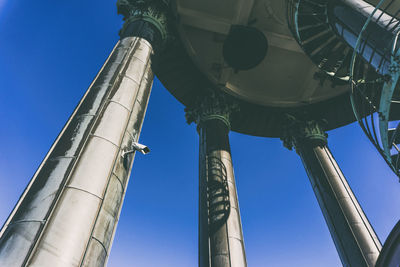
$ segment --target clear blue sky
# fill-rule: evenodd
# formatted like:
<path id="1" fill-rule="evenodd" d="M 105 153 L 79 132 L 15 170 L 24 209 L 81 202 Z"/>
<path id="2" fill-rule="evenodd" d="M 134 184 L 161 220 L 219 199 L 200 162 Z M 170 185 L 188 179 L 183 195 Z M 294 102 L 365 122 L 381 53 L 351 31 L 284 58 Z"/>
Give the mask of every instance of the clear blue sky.
<path id="1" fill-rule="evenodd" d="M 56 1 L 0 0 L 0 223 L 3 223 L 57 135 L 118 39 L 118 32 L 123 21 L 116 13 L 115 1 L 76 0 Z M 197 267 L 198 137 L 194 125 L 187 126 L 184 117 L 183 106 L 170 95 L 156 79 L 140 142 L 151 146 L 152 152 L 147 156 L 138 155 L 135 160 L 132 178 L 130 182 L 108 265 L 112 267 L 137 266 L 142 267 Z M 299 157 L 294 152 L 284 149 L 280 140 L 254 137 L 231 133 L 231 144 L 239 197 L 248 262 L 250 267 L 275 266 L 340 267 L 340 262 L 321 212 Z M 381 240 L 385 240 L 391 229 L 400 217 L 400 184 L 355 123 L 330 132 L 329 143 L 332 151 Z"/>

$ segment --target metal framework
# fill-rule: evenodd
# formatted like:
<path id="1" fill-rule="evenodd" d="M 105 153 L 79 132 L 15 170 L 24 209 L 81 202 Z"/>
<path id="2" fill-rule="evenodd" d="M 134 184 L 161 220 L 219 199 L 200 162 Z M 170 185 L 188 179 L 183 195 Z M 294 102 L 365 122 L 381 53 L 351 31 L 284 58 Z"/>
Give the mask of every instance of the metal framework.
<path id="1" fill-rule="evenodd" d="M 146 154 L 151 150 L 145 146 L 137 143 L 144 118 L 153 80 L 152 64 L 166 47 L 175 41 L 173 17 L 169 0 L 118 0 L 118 13 L 124 15 L 125 23 L 120 33 L 121 39 L 66 125 L 0 232 L 0 266 L 105 266 L 108 257 L 136 151 Z M 368 137 L 396 174 L 400 177 L 400 0 L 371 0 L 376 6 L 362 0 L 287 0 L 289 28 L 304 51 L 320 69 L 314 77 L 322 83 L 328 80 L 333 86 L 351 84 L 350 98 L 355 117 Z M 196 122 L 200 138 L 199 157 L 199 267 L 218 267 L 247 266 L 238 200 L 229 141 L 229 135 L 235 116 L 246 112 L 239 100 L 219 91 L 219 87 L 200 84 L 204 94 L 198 93 L 192 104 L 185 104 L 188 123 Z M 294 148 L 301 158 L 341 259 L 344 266 L 399 266 L 399 260 L 393 256 L 400 246 L 400 225 L 396 226 L 381 254 L 381 244 L 368 220 L 328 147 L 325 118 L 318 121 L 286 109 L 279 117 L 282 121 L 281 138 L 288 149 Z M 196 86 L 192 78 L 189 86 Z M 241 47 L 233 42 L 234 48 Z"/>
<path id="2" fill-rule="evenodd" d="M 398 146 L 400 134 L 400 126 L 399 122 L 400 116 L 399 110 L 400 104 L 400 93 L 398 83 L 400 75 L 399 71 L 400 63 L 400 46 L 398 40 L 400 32 L 400 20 L 399 22 L 400 9 L 393 11 L 392 7 L 396 4 L 397 0 L 381 0 L 367 19 L 358 37 L 351 63 L 350 72 L 352 90 L 351 97 L 352 104 L 355 115 L 361 127 L 367 136 L 395 173 L 400 177 L 400 150 Z M 376 43 L 376 30 L 377 24 L 391 38 L 390 42 L 384 43 Z"/>
<path id="3" fill-rule="evenodd" d="M 395 173 L 400 177 L 400 124 L 400 94 L 398 82 L 400 75 L 400 44 L 399 40 L 400 30 L 400 8 L 399 1 L 393 0 L 380 0 L 376 6 L 362 0 L 337 0 L 333 1 L 323 0 L 288 0 L 288 20 L 291 31 L 305 52 L 322 71 L 315 76 L 323 82 L 328 78 L 332 81 L 333 86 L 345 82 L 350 82 L 351 86 L 350 98 L 355 116 L 364 132 Z"/>
<path id="4" fill-rule="evenodd" d="M 329 3 L 332 1 L 326 0 L 305 1 L 297 0 L 288 0 L 288 25 L 294 36 L 304 51 L 317 66 L 321 69 L 321 73 L 317 74 L 318 78 L 324 79 L 329 78 L 335 84 L 345 84 L 349 79 L 349 75 L 348 66 L 350 62 L 352 54 L 351 48 L 338 36 L 332 28 L 329 19 Z"/>

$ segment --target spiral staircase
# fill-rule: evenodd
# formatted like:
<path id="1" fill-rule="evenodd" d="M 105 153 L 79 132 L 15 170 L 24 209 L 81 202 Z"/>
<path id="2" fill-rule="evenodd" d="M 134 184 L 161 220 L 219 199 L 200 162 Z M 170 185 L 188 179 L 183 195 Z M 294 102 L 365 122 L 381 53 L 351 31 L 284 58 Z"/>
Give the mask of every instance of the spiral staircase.
<path id="1" fill-rule="evenodd" d="M 395 173 L 400 177 L 400 124 L 400 89 L 398 84 L 400 56 L 398 37 L 400 30 L 400 0 L 385 0 L 368 3 L 361 0 L 338 0 L 334 1 L 322 0 L 288 0 L 288 14 L 289 26 L 293 34 L 304 51 L 320 69 L 324 76 L 331 78 L 335 82 L 349 82 L 352 88 L 351 99 L 355 115 L 365 133 Z"/>
<path id="2" fill-rule="evenodd" d="M 352 48 L 344 42 L 334 31 L 331 26 L 328 19 L 329 5 L 327 0 L 312 0 L 304 1 L 290 0 L 288 3 L 288 10 L 289 26 L 293 34 L 305 52 L 311 59 L 327 76 L 332 78 L 336 82 L 345 82 L 349 80 L 349 71 L 348 67 L 351 61 L 352 55 Z"/>

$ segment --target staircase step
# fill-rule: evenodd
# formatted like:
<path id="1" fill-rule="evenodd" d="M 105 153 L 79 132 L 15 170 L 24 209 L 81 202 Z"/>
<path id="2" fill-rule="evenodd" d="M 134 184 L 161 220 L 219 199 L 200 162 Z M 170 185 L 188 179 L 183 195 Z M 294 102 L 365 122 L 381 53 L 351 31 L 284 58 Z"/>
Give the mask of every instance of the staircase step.
<path id="1" fill-rule="evenodd" d="M 322 34 L 320 33 L 325 32 L 328 30 L 330 30 L 329 26 L 325 23 L 319 23 L 319 26 L 313 25 L 313 27 L 309 27 L 305 29 L 301 30 L 299 28 L 299 33 L 303 41 L 305 41 L 315 36 L 319 37 L 318 36 L 318 34 Z M 304 28 L 306 27 L 301 27 Z"/>
<path id="2" fill-rule="evenodd" d="M 336 36 L 331 36 L 327 41 L 310 53 L 311 58 L 320 52 L 321 52 L 326 48 L 332 46 L 332 44 L 334 45 L 338 41 Z M 325 52 L 328 53 L 330 52 Z"/>
<path id="3" fill-rule="evenodd" d="M 320 23 L 308 25 L 305 25 L 301 27 L 300 26 L 298 30 L 301 32 L 312 28 L 316 28 L 321 26 L 324 25 L 328 25 L 324 22 L 322 22 Z"/>
<path id="4" fill-rule="evenodd" d="M 323 1 L 319 0 L 321 1 L 309 0 L 303 0 L 304 2 L 309 4 L 315 7 L 323 8 L 327 6 L 327 2 L 322 0 Z"/>
<path id="5" fill-rule="evenodd" d="M 333 75 L 337 75 L 336 74 L 341 68 L 340 69 L 343 60 L 346 59 L 348 51 L 349 51 L 347 46 L 343 44 L 340 44 L 339 49 L 335 49 L 325 55 L 324 60 L 324 62 L 321 66 L 325 71 L 333 73 Z"/>
<path id="6" fill-rule="evenodd" d="M 328 28 L 324 30 L 304 40 L 302 40 L 302 44 L 305 45 L 306 45 L 311 42 L 318 39 L 319 41 L 319 39 L 327 36 L 331 36 L 331 30 Z"/>

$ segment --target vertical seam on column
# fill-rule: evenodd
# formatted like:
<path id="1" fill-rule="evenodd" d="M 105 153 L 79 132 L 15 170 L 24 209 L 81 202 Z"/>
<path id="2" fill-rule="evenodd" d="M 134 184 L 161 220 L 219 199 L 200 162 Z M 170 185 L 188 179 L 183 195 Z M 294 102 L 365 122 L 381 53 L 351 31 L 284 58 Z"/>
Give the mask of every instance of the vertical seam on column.
<path id="1" fill-rule="evenodd" d="M 234 185 L 236 197 L 236 208 L 239 222 L 240 231 L 240 235 L 241 239 L 240 240 L 242 247 L 241 249 L 243 253 L 243 257 L 245 262 L 246 267 L 247 266 L 247 262 L 246 253 L 244 242 L 244 237 L 242 228 L 242 222 L 241 218 L 239 202 L 239 198 L 238 196 L 236 182 L 234 173 L 233 162 L 232 155 L 231 157 L 232 171 L 233 175 L 233 179 L 234 183 L 231 183 Z"/>
<path id="2" fill-rule="evenodd" d="M 229 183 L 231 183 L 233 187 L 235 190 L 236 191 L 236 181 L 234 181 L 235 177 L 234 178 L 233 166 L 232 157 L 228 158 L 223 156 L 223 155 L 221 152 L 220 155 L 221 159 L 226 158 L 224 159 L 228 160 L 231 165 L 232 175 L 231 180 L 233 181 L 229 182 L 228 175 L 227 173 L 228 192 L 229 197 L 230 196 L 229 191 Z M 231 251 L 230 243 L 229 226 L 228 221 L 232 214 L 230 210 L 230 212 L 226 222 L 226 226 L 228 247 L 229 263 L 231 267 L 232 266 Z M 236 198 L 232 200 L 238 206 L 238 201 Z M 231 203 L 230 205 L 230 209 L 237 209 L 232 207 Z M 241 229 L 241 223 L 239 218 L 239 226 Z M 234 191 L 235 196 L 237 196 L 237 192 L 235 192 Z M 238 212 L 237 215 L 239 215 L 240 216 Z M 229 200 L 231 201 L 230 197 Z M 229 138 L 229 137 L 230 136 L 226 137 Z"/>
<path id="3" fill-rule="evenodd" d="M 355 205 L 358 204 L 357 198 L 356 197 L 351 189 L 349 185 L 348 184 L 348 189 L 345 185 L 345 181 L 344 183 L 345 177 L 342 177 L 342 172 L 337 169 L 331 156 L 329 150 L 327 153 L 327 147 L 325 147 L 325 153 L 327 154 L 330 161 L 335 170 L 339 175 L 341 184 L 343 185 L 347 193 L 353 195 L 355 199 L 354 199 L 350 197 L 351 201 L 354 206 L 356 210 L 358 215 L 362 218 L 363 217 L 362 215 L 364 214 L 366 221 L 367 219 L 368 224 L 369 222 L 365 214 L 362 210 L 362 214 L 360 211 L 357 207 L 359 206 L 361 209 L 361 205 Z M 364 220 L 362 220 L 362 223 L 367 230 L 370 236 L 372 237 L 371 232 Z M 374 239 L 372 238 L 376 248 L 380 251 Z M 357 201 L 357 203 L 354 202 Z"/>
<path id="4" fill-rule="evenodd" d="M 229 210 L 229 214 L 227 219 L 226 220 L 225 225 L 226 237 L 227 247 L 228 249 L 227 254 L 229 262 L 229 266 L 232 267 L 231 254 L 229 235 L 229 229 L 228 222 L 230 215 L 231 217 L 231 213 Z M 222 159 L 223 157 L 222 151 L 219 151 L 218 154 L 219 158 Z M 228 182 L 228 176 L 226 176 L 226 182 Z M 223 164 L 223 165 L 226 170 L 226 167 L 224 163 Z M 229 193 L 229 187 L 228 189 L 228 195 Z M 232 208 L 230 207 L 229 207 L 230 209 Z"/>
<path id="5" fill-rule="evenodd" d="M 375 236 L 378 240 L 379 243 L 377 244 L 375 239 L 373 237 L 374 241 L 374 242 L 379 251 L 380 251 L 382 246 L 378 237 L 372 227 L 365 213 L 362 208 L 362 207 L 358 202 L 357 198 L 351 188 L 349 184 L 347 188 L 345 185 L 344 186 L 347 192 L 349 189 L 355 199 L 356 203 L 355 204 L 353 198 L 352 201 L 356 207 L 357 212 L 359 213 L 362 218 L 363 216 L 368 223 L 367 225 L 363 219 L 363 223 L 367 229 L 371 236 Z M 332 154 L 330 153 L 328 153 L 328 155 L 333 164 L 334 163 L 335 163 L 335 161 Z M 340 167 L 336 164 L 334 164 L 333 165 L 336 170 L 337 167 L 340 171 Z M 327 148 L 328 152 L 330 152 L 329 148 Z M 345 180 L 346 180 L 344 176 L 343 174 L 344 181 Z M 343 184 L 345 183 L 342 181 Z M 340 173 L 342 173 L 341 170 Z"/>
<path id="6" fill-rule="evenodd" d="M 123 187 L 123 195 L 121 200 L 121 204 L 118 210 L 118 215 L 116 219 L 116 223 L 118 223 L 123 204 L 125 197 L 129 180 L 131 175 L 133 163 L 134 163 L 134 154 L 132 160 L 130 168 L 130 170 L 127 175 L 126 185 L 124 186 Z M 140 135 L 141 129 L 142 128 L 146 113 L 147 109 L 148 103 L 151 93 L 153 83 L 152 81 L 148 88 L 149 92 L 149 93 L 147 97 L 147 103 L 145 108 L 146 110 L 143 115 L 143 120 L 139 128 L 139 132 L 137 138 L 138 139 Z M 146 73 L 147 73 L 151 72 L 151 76 L 154 77 L 154 76 L 151 69 L 151 57 L 149 57 L 148 62 L 146 69 Z M 115 227 L 112 234 L 110 241 L 110 244 L 112 244 L 115 236 L 116 231 L 116 227 Z M 106 261 L 107 263 L 109 253 L 111 246 L 108 249 Z M 127 134 L 131 135 L 132 140 L 134 136 L 127 129 Z M 152 53 L 154 52 L 150 46 L 151 52 Z M 139 85 L 139 91 L 140 89 L 140 83 Z M 137 99 L 137 94 L 136 97 Z"/>
<path id="7" fill-rule="evenodd" d="M 229 215 L 227 220 L 225 224 L 226 233 L 227 239 L 228 253 L 229 265 L 230 267 L 232 266 L 231 257 L 231 253 L 230 246 L 229 237 L 228 222 L 230 215 Z"/>
<path id="8" fill-rule="evenodd" d="M 90 232 L 89 238 L 84 251 L 81 257 L 79 266 L 82 266 L 84 262 L 90 243 L 90 240 L 93 236 L 93 234 L 99 214 L 103 205 L 103 200 L 102 200 L 97 210 L 97 212 L 96 217 L 92 224 L 92 228 Z M 121 71 L 126 71 L 129 65 L 132 56 L 131 54 L 133 50 L 137 47 L 138 39 L 140 38 L 135 38 L 134 42 L 133 42 L 127 50 L 126 59 L 127 57 L 127 59 L 124 66 L 119 70 Z M 110 178 L 112 175 L 115 163 L 115 158 L 114 161 L 113 168 L 110 172 L 106 187 L 103 193 L 103 198 L 108 187 Z M 118 72 L 117 79 L 113 85 L 120 84 L 122 79 L 120 73 L 119 74 Z M 119 146 L 115 144 L 118 150 L 117 153 L 117 157 L 116 155 L 117 158 L 120 152 L 120 148 Z M 108 102 L 112 90 L 110 90 L 110 94 L 108 94 L 106 103 L 107 102 Z M 129 117 L 128 120 L 129 122 Z"/>
<path id="9" fill-rule="evenodd" d="M 368 263 L 368 260 L 366 259 L 362 249 L 360 246 L 358 239 L 357 239 L 353 229 L 346 215 L 345 214 L 342 206 L 341 203 L 339 203 L 337 195 L 333 189 L 332 185 L 329 178 L 328 177 L 326 172 L 325 169 L 321 163 L 321 162 L 318 156 L 316 156 L 321 167 L 324 173 L 331 190 L 335 197 L 343 216 L 349 227 L 355 241 L 366 263 Z M 323 149 L 323 150 L 327 155 L 326 149 L 326 145 Z M 346 251 L 346 255 L 348 255 L 347 253 Z M 337 171 L 336 168 L 335 171 Z M 314 152 L 315 154 L 315 149 Z"/>
<path id="10" fill-rule="evenodd" d="M 116 147 L 118 147 L 118 151 L 111 170 L 107 183 L 105 190 L 104 188 L 103 197 L 101 203 L 99 206 L 96 217 L 92 226 L 92 229 L 89 238 L 89 242 L 90 238 L 94 238 L 94 231 L 98 221 L 99 215 L 104 203 L 104 198 L 110 183 L 111 178 L 121 150 L 121 143 L 122 143 L 126 133 L 128 132 L 127 130 L 133 111 L 133 107 L 132 109 L 127 120 L 126 125 L 124 128 L 123 135 L 121 139 L 120 144 Z M 129 58 L 125 67 L 124 70 L 125 71 L 128 69 L 129 65 L 133 58 L 133 54 L 136 49 L 140 44 L 140 42 L 141 38 L 136 37 L 135 43 L 134 44 L 131 48 Z M 89 248 L 90 242 L 89 243 L 88 241 L 84 252 L 81 259 L 80 266 L 82 266 L 86 257 L 87 252 Z M 145 77 L 146 71 L 142 74 L 141 78 L 136 94 L 136 98 L 139 93 L 141 85 L 142 85 L 143 79 Z M 147 65 L 148 65 L 150 61 L 150 56 L 146 64 L 145 70 L 147 70 Z M 107 260 L 108 256 L 108 249 L 106 252 L 106 257 L 105 261 Z M 121 201 L 121 207 L 123 203 Z M 116 229 L 116 224 L 115 227 Z"/>
<path id="11" fill-rule="evenodd" d="M 210 226 L 209 223 L 209 214 L 208 195 L 208 180 L 209 176 L 208 163 L 208 157 L 207 150 L 206 146 L 204 147 L 205 163 L 204 161 L 205 167 L 205 179 L 204 183 L 205 187 L 204 186 L 205 194 L 205 199 L 206 213 L 207 225 L 206 223 L 207 231 L 208 253 L 208 257 L 209 259 L 208 264 L 210 265 L 212 262 L 211 243 L 211 239 L 209 233 Z M 207 135 L 204 134 L 205 139 L 206 139 L 204 143 L 206 144 L 207 140 Z"/>
<path id="12" fill-rule="evenodd" d="M 67 177 L 62 180 L 62 186 L 57 195 L 46 214 L 44 219 L 45 223 L 41 226 L 41 230 L 35 235 L 35 239 L 31 245 L 29 250 L 23 262 L 23 266 L 26 266 L 31 259 L 35 249 L 38 245 L 46 229 L 48 223 L 53 213 L 54 209 L 57 205 L 64 191 L 65 186 L 69 180 L 70 176 L 74 169 L 77 159 L 80 155 L 79 156 L 79 152 L 72 164 Z M 106 66 L 109 62 L 112 56 L 115 52 L 120 43 L 119 40 L 114 47 L 111 53 L 97 74 L 95 78 L 90 85 L 88 89 L 75 109 L 71 116 L 53 144 L 45 158 L 37 170 L 41 169 L 65 131 L 70 124 L 77 112 L 89 93 L 93 88 L 93 86 Z M 30 188 L 37 176 L 33 179 L 32 179 L 26 190 L 23 194 L 28 191 L 28 187 Z M 96 119 L 95 120 L 90 127 L 91 129 L 94 127 Z M 98 110 L 101 111 L 103 107 L 102 105 Z M 86 140 L 83 142 L 86 143 L 89 137 L 87 136 Z"/>
<path id="13" fill-rule="evenodd" d="M 201 130 L 198 132 L 199 136 L 199 150 L 198 173 L 198 185 L 199 183 L 198 192 L 198 218 L 199 222 L 198 227 L 198 263 L 199 267 L 205 267 L 204 257 L 204 253 L 207 253 L 207 267 L 209 267 L 211 262 L 210 253 L 210 245 L 208 231 L 207 232 L 207 251 L 204 251 L 205 244 L 201 241 L 205 240 L 204 236 L 204 232 L 205 228 L 203 221 L 204 221 L 204 216 L 202 215 L 202 211 L 201 206 L 203 202 L 203 190 L 204 179 L 206 182 L 207 176 L 207 156 L 205 152 L 206 148 L 202 145 L 204 144 L 203 139 L 205 136 Z M 201 230 L 203 230 L 203 236 L 201 236 Z M 207 225 L 208 223 L 208 214 L 207 216 Z"/>
<path id="14" fill-rule="evenodd" d="M 239 222 L 241 239 L 242 249 L 245 265 L 246 267 L 247 265 L 247 261 L 246 252 L 245 248 L 243 231 L 240 209 L 238 191 L 237 193 L 237 189 L 235 177 L 233 165 L 233 159 L 231 154 L 231 159 L 230 159 L 232 166 L 233 179 L 234 183 L 233 184 L 235 189 L 236 197 L 236 206 L 237 213 L 239 217 Z"/>
<path id="15" fill-rule="evenodd" d="M 152 89 L 154 75 L 151 69 L 151 55 L 150 55 L 147 61 L 146 72 L 146 74 L 152 73 L 150 75 L 152 79 L 151 83 L 147 84 L 145 90 L 149 91 L 147 96 L 146 99 L 146 106 L 144 107 L 145 111 L 144 110 L 142 122 L 138 130 L 138 133 L 136 138 L 138 141 L 141 131 L 147 110 L 148 104 Z M 119 206 L 118 212 L 118 216 L 116 221 L 118 224 L 119 220 L 119 219 L 126 193 L 132 170 L 135 156 L 133 154 L 131 165 L 129 168 L 129 171 L 127 175 L 126 185 L 122 187 L 124 189 L 120 207 Z M 116 226 L 113 231 L 112 236 L 110 240 L 110 242 L 112 245 L 116 231 Z M 126 133 L 131 136 L 132 139 L 134 139 L 134 135 L 129 132 L 131 131 L 127 130 Z M 141 82 L 138 86 L 138 93 L 141 88 Z M 151 49 L 150 54 L 152 54 L 153 50 L 151 46 L 147 46 Z M 108 249 L 108 255 L 111 248 L 111 246 Z M 147 76 L 143 76 L 142 78 L 143 78 Z M 137 98 L 137 94 L 136 94 L 136 100 Z M 132 111 L 133 113 L 133 109 L 132 107 Z M 144 41 L 144 39 L 141 40 Z M 106 260 L 107 261 L 108 257 Z"/>
<path id="16" fill-rule="evenodd" d="M 37 169 L 34 175 L 24 190 L 16 204 L 0 230 L 0 235 L 1 237 L 5 230 L 5 226 L 9 224 L 8 221 L 11 221 L 14 216 L 16 212 L 16 208 L 20 205 L 32 185 L 36 180 L 38 172 L 43 166 L 48 158 L 49 158 L 59 140 L 71 122 L 78 110 L 81 105 L 88 95 L 90 90 L 87 90 L 74 110 L 64 126 L 52 145 L 44 158 Z M 118 41 L 117 43 L 101 68 L 88 88 L 91 89 L 93 85 L 98 78 L 100 74 L 104 69 L 105 65 L 110 61 L 111 56 L 117 47 L 120 42 Z"/>
<path id="17" fill-rule="evenodd" d="M 75 167 L 78 158 L 80 158 L 82 150 L 81 150 L 76 157 L 76 158 L 66 179 L 65 180 L 64 185 L 61 189 L 59 194 L 56 200 L 55 201 L 54 205 L 52 205 L 53 209 L 50 209 L 50 211 L 47 219 L 42 231 L 39 235 L 38 239 L 37 239 L 35 244 L 33 247 L 27 260 L 27 261 L 23 263 L 26 264 L 30 260 L 32 255 L 31 254 L 36 246 L 39 244 L 47 225 L 47 223 L 50 219 L 53 213 L 55 207 L 57 206 L 58 202 L 62 195 L 64 191 L 65 187 L 68 182 Z M 119 41 L 102 67 L 98 73 L 95 80 L 92 82 L 89 88 L 90 90 L 100 74 L 104 69 L 106 65 L 120 43 L 120 41 Z M 94 115 L 94 120 L 95 120 L 89 128 L 90 128 L 89 133 L 86 139 L 83 143 L 84 143 L 82 147 L 86 146 L 85 145 L 88 141 L 91 133 L 99 117 L 100 116 Z M 106 104 L 106 100 L 98 109 L 97 114 L 101 114 Z M 119 64 L 123 64 L 123 63 L 128 55 L 127 51 L 123 58 Z M 115 80 L 119 77 L 117 76 L 114 81 L 114 83 L 108 83 L 107 86 L 109 87 L 115 85 Z M 112 88 L 110 88 L 108 93 L 106 94 L 105 99 L 107 99 L 110 94 L 112 90 Z M 122 69 L 119 66 L 118 70 Z M 88 93 L 89 90 L 86 92 Z"/>
<path id="18" fill-rule="evenodd" d="M 325 206 L 324 209 L 329 217 L 331 221 L 331 224 L 330 224 L 334 229 L 335 233 L 338 233 L 336 225 L 333 222 L 333 217 L 329 211 L 329 209 L 327 208 L 325 200 L 321 191 L 322 189 L 319 185 L 319 181 L 317 184 L 317 181 L 315 186 L 319 189 L 320 192 L 319 193 L 324 206 Z M 350 259 L 345 249 L 344 248 L 344 244 L 341 238 L 338 237 L 337 240 L 340 244 L 342 248 L 344 253 L 345 253 L 346 259 Z M 326 178 L 326 173 L 323 167 L 322 166 L 321 162 L 316 154 L 314 147 L 313 150 L 312 148 L 315 158 L 317 159 L 320 166 Z M 330 187 L 331 187 L 331 184 L 327 181 Z M 343 211 L 341 207 L 339 206 L 343 214 Z M 345 216 L 345 220 L 347 221 L 347 219 Z M 313 176 L 312 174 L 311 177 Z"/>

